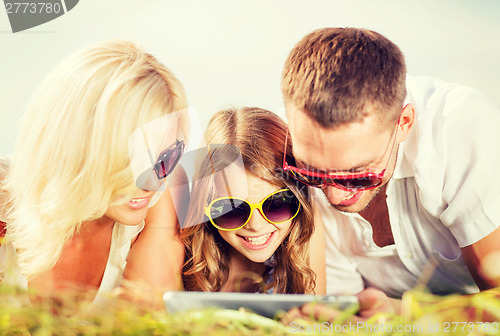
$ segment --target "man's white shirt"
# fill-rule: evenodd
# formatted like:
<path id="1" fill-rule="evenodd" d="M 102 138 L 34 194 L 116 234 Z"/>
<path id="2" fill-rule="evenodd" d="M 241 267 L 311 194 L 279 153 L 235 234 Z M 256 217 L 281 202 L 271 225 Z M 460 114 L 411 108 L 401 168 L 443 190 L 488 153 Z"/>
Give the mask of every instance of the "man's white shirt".
<path id="1" fill-rule="evenodd" d="M 468 87 L 447 83 L 428 77 L 407 77 L 407 102 L 414 105 L 416 110 L 415 122 L 409 138 L 399 145 L 396 167 L 392 178 L 387 185 L 387 204 L 395 244 L 380 248 L 373 242 L 371 225 L 358 214 L 342 213 L 331 207 L 322 191 L 314 188 L 313 194 L 316 204 L 319 208 L 325 228 L 327 276 L 327 294 L 354 294 L 368 286 L 379 288 L 391 296 L 397 297 L 417 284 L 424 284 L 435 294 L 460 293 L 472 293 L 478 291 L 461 255 L 461 248 L 477 242 L 496 229 L 500 223 L 500 110 L 484 95 Z"/>

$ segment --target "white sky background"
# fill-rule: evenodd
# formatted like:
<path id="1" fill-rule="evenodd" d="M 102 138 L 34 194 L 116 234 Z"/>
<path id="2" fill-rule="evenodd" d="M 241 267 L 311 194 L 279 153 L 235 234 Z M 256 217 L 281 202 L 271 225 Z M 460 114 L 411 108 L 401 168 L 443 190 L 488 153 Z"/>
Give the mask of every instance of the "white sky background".
<path id="1" fill-rule="evenodd" d="M 289 51 L 305 35 L 314 29 L 329 26 L 350 26 L 367 28 L 380 32 L 399 45 L 406 57 L 409 75 L 428 75 L 468 85 L 482 91 L 500 105 L 500 0 L 304 0 L 300 1 L 272 0 L 213 0 L 80 0 L 79 4 L 65 15 L 45 24 L 13 35 L 4 9 L 0 10 L 0 153 L 9 154 L 13 153 L 18 127 L 18 121 L 35 89 L 59 61 L 78 48 L 112 38 L 125 38 L 140 44 L 173 71 L 185 86 L 190 105 L 197 108 L 201 125 L 205 127 L 211 115 L 220 109 L 229 106 L 258 106 L 284 115 L 280 87 L 281 70 Z"/>

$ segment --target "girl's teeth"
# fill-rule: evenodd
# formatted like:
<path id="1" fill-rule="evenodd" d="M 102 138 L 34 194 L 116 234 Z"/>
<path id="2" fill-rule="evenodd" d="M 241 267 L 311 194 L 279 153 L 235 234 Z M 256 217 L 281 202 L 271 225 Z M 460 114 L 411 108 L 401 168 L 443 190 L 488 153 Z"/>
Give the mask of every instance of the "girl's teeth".
<path id="1" fill-rule="evenodd" d="M 243 237 L 246 241 L 253 245 L 261 245 L 265 243 L 268 240 L 272 233 L 271 233 L 256 237 Z"/>
<path id="2" fill-rule="evenodd" d="M 141 198 L 139 199 L 132 199 L 131 202 L 133 203 L 137 203 L 142 201 L 146 198 Z"/>

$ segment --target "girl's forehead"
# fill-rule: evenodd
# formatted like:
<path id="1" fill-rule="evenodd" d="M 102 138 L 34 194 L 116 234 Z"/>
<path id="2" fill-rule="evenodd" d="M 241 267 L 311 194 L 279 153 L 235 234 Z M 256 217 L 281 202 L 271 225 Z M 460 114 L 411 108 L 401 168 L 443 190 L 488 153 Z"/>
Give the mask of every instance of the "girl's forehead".
<path id="1" fill-rule="evenodd" d="M 232 163 L 224 168 L 214 173 L 214 180 L 215 192 L 218 197 L 236 197 L 245 199 L 248 195 L 248 185 L 246 175 L 247 177 L 246 171 L 242 162 L 236 162 L 238 161 Z"/>
<path id="2" fill-rule="evenodd" d="M 264 197 L 277 190 L 281 189 L 281 187 L 271 183 L 248 170 L 243 167 L 240 167 L 236 165 L 232 165 L 216 175 L 215 182 L 216 193 L 217 197 L 235 197 L 245 199 L 252 203 L 260 202 Z"/>

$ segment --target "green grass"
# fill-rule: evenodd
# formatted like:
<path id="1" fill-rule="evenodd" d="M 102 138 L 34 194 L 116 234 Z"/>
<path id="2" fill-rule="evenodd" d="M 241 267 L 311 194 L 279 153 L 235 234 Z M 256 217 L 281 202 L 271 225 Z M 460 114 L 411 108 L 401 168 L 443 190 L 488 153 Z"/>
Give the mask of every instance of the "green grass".
<path id="1" fill-rule="evenodd" d="M 57 306 L 46 301 L 36 306 L 24 306 L 12 304 L 12 298 L 21 297 L 24 293 L 14 293 L 5 286 L 0 286 L 0 335 L 33 335 L 37 336 L 54 335 L 198 335 L 202 336 L 219 335 L 278 335 L 297 334 L 292 331 L 304 330 L 302 334 L 311 335 L 315 334 L 372 335 L 500 335 L 500 331 L 494 328 L 493 321 L 500 321 L 500 291 L 483 292 L 472 296 L 460 296 L 456 295 L 440 297 L 418 291 L 408 292 L 403 298 L 403 314 L 380 314 L 372 317 L 367 324 L 359 325 L 355 328 L 344 328 L 344 332 L 337 333 L 341 327 L 313 320 L 296 321 L 294 325 L 285 325 L 277 319 L 272 320 L 242 310 L 238 311 L 210 309 L 185 313 L 169 314 L 161 310 L 149 310 L 124 300 L 112 299 L 106 308 L 89 313 L 80 313 L 76 316 L 66 317 L 81 308 L 76 302 L 67 302 Z M 345 315 L 336 322 L 343 322 L 347 327 L 349 316 Z M 480 322 L 490 321 L 489 328 Z M 402 326 L 403 330 L 398 331 L 398 326 Z M 53 314 L 54 310 L 58 310 L 59 314 Z"/>

